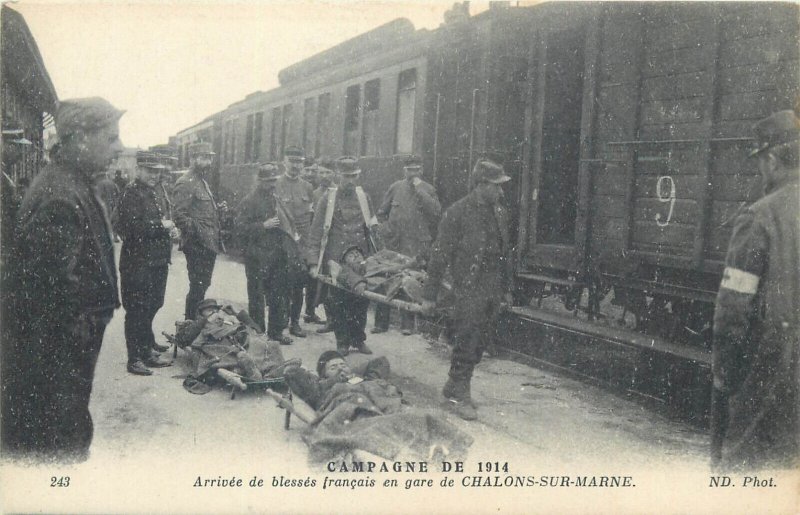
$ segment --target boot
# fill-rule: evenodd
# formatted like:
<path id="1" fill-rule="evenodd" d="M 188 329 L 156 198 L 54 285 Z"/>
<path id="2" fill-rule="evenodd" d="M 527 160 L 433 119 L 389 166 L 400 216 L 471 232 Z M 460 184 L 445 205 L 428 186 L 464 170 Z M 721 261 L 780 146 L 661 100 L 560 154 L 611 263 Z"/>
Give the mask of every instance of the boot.
<path id="1" fill-rule="evenodd" d="M 456 380 L 448 376 L 448 380 L 443 388 L 442 393 L 445 398 L 445 403 L 444 407 L 464 420 L 470 421 L 478 419 L 477 413 L 471 401 L 469 391 L 470 387 L 469 380 Z"/>

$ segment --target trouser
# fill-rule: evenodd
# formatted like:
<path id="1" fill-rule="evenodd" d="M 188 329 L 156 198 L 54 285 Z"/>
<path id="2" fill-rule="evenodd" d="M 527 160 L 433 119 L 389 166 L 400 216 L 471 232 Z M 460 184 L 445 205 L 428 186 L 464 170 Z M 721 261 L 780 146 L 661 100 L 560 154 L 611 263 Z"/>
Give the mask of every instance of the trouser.
<path id="1" fill-rule="evenodd" d="M 266 332 L 269 338 L 274 338 L 280 336 L 287 325 L 287 316 L 286 273 L 285 266 L 276 263 L 271 266 L 261 266 L 251 262 L 245 262 L 245 270 L 247 282 L 248 306 L 248 312 L 251 318 L 257 323 L 261 330 Z M 268 325 L 265 325 L 265 306 L 269 307 Z"/>
<path id="2" fill-rule="evenodd" d="M 453 381 L 470 381 L 474 368 L 480 361 L 487 345 L 494 344 L 496 333 L 495 329 L 500 303 L 499 299 L 489 298 L 480 298 L 473 301 L 468 312 L 459 314 L 448 322 L 448 329 L 450 338 L 453 345 L 449 375 Z"/>
<path id="3" fill-rule="evenodd" d="M 216 253 L 200 245 L 186 245 L 183 249 L 187 262 L 188 275 L 190 284 L 189 291 L 186 297 L 185 310 L 185 319 L 195 319 L 197 306 L 204 298 L 207 290 L 210 284 L 216 258 Z"/>
<path id="4" fill-rule="evenodd" d="M 123 306 L 126 310 L 124 328 L 129 364 L 139 360 L 144 361 L 150 357 L 150 351 L 156 343 L 152 327 L 153 320 L 157 312 L 163 306 L 168 273 L 168 265 L 159 266 L 144 266 L 121 270 L 121 286 Z"/>
<path id="5" fill-rule="evenodd" d="M 307 272 L 301 272 L 295 280 L 296 282 L 292 285 L 289 300 L 290 307 L 289 312 L 290 323 L 293 325 L 298 325 L 303 306 L 305 299 L 305 312 L 309 315 L 313 315 L 316 307 L 314 302 L 316 294 L 316 287 L 317 281 L 310 276 Z"/>
<path id="6" fill-rule="evenodd" d="M 390 323 L 391 308 L 388 304 L 377 303 L 375 307 L 375 319 L 374 326 L 381 329 L 388 330 Z M 401 321 L 401 330 L 413 330 L 415 322 L 415 314 L 402 310 L 400 311 Z"/>
<path id="7" fill-rule="evenodd" d="M 318 282 L 318 281 L 309 275 L 308 282 L 306 286 L 305 299 L 305 314 L 309 316 L 314 316 L 316 308 L 322 302 L 326 294 L 326 284 Z M 317 297 L 317 292 L 318 288 L 320 293 L 319 297 Z"/>
<path id="8" fill-rule="evenodd" d="M 37 316 L 23 334 L 11 345 L 4 347 L 4 360 L 11 360 L 15 366 L 7 367 L 3 379 L 3 409 L 1 442 L 5 454 L 45 460 L 82 461 L 87 458 L 93 434 L 93 426 L 89 405 L 95 368 L 105 329 L 113 314 L 113 309 L 90 314 L 84 313 L 72 320 L 47 320 L 47 314 Z"/>
<path id="9" fill-rule="evenodd" d="M 360 347 L 366 340 L 365 329 L 369 304 L 368 300 L 338 288 L 331 288 L 326 306 L 329 321 L 332 325 L 337 343 L 338 348 Z"/>

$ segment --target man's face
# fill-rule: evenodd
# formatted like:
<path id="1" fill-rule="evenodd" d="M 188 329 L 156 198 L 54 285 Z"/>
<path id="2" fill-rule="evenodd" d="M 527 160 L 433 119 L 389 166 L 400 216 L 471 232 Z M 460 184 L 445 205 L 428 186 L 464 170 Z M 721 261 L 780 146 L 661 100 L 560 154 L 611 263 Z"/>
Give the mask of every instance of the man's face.
<path id="1" fill-rule="evenodd" d="M 119 138 L 119 131 L 118 122 L 115 122 L 105 127 L 78 135 L 77 159 L 79 163 L 89 171 L 94 172 L 107 169 L 112 162 L 123 150 L 123 145 Z"/>
<path id="2" fill-rule="evenodd" d="M 275 186 L 275 180 L 271 179 L 258 178 L 258 187 L 264 191 L 269 192 L 273 190 Z"/>
<path id="3" fill-rule="evenodd" d="M 145 184 L 150 187 L 154 187 L 158 184 L 160 177 L 160 170 L 144 167 L 139 167 L 139 179 Z"/>
<path id="4" fill-rule="evenodd" d="M 503 192 L 500 184 L 496 184 L 489 182 L 483 182 L 477 186 L 478 192 L 485 202 L 492 205 L 498 204 L 503 195 Z"/>
<path id="5" fill-rule="evenodd" d="M 203 174 L 210 170 L 213 160 L 212 156 L 209 154 L 199 154 L 192 158 L 191 166 Z"/>
<path id="6" fill-rule="evenodd" d="M 327 170 L 320 170 L 318 173 L 318 178 L 321 185 L 328 186 L 332 183 L 333 175 L 331 171 L 326 169 Z"/>
<path id="7" fill-rule="evenodd" d="M 354 264 L 358 264 L 364 261 L 364 256 L 359 249 L 352 249 L 345 254 L 344 258 L 345 264 L 350 265 Z"/>
<path id="8" fill-rule="evenodd" d="M 204 318 L 208 318 L 209 317 L 218 311 L 218 308 L 211 306 L 209 307 L 204 308 L 200 311 L 200 315 Z"/>
<path id="9" fill-rule="evenodd" d="M 404 175 L 405 179 L 411 181 L 415 178 L 422 176 L 422 167 L 404 167 Z"/>
<path id="10" fill-rule="evenodd" d="M 349 366 L 345 360 L 341 358 L 334 358 L 326 363 L 324 370 L 324 378 L 329 378 L 338 377 L 341 381 L 346 381 L 354 376 Z"/>
<path id="11" fill-rule="evenodd" d="M 340 177 L 340 184 L 342 188 L 350 187 L 354 187 L 358 180 L 359 175 L 349 175 L 342 174 Z"/>
<path id="12" fill-rule="evenodd" d="M 302 170 L 304 165 L 304 161 L 302 158 L 285 156 L 284 159 L 285 170 L 287 175 L 294 178 L 299 176 Z"/>

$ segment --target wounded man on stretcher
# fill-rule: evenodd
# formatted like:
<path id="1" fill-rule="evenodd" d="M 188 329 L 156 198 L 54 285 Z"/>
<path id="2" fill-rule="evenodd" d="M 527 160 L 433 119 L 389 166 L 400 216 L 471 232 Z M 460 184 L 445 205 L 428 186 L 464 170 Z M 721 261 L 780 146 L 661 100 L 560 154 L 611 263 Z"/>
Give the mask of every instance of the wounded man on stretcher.
<path id="1" fill-rule="evenodd" d="M 279 344 L 258 331 L 258 327 L 244 310 L 237 311 L 230 305 L 221 306 L 215 299 L 205 299 L 198 306 L 198 315 L 195 320 L 179 324 L 175 339 L 177 346 L 189 352 L 190 362 L 190 372 L 183 385 L 187 391 L 197 394 L 207 393 L 218 377 L 241 390 L 246 389 L 246 382 L 281 377 L 288 366 L 301 364 L 299 359 L 284 360 Z"/>
<path id="2" fill-rule="evenodd" d="M 359 247 L 355 246 L 348 249 L 343 255 L 341 265 L 331 259 L 328 263 L 331 278 L 336 284 L 344 289 L 360 294 L 366 290 L 381 294 L 389 301 L 394 299 L 417 303 L 422 303 L 422 289 L 427 276 L 419 259 L 409 257 L 393 251 L 384 249 L 371 256 L 365 258 Z"/>
<path id="3" fill-rule="evenodd" d="M 404 401 L 400 390 L 388 381 L 390 369 L 388 360 L 384 357 L 376 358 L 352 369 L 343 356 L 336 351 L 330 350 L 321 354 L 317 364 L 317 375 L 298 366 L 286 368 L 284 378 L 294 395 L 294 406 L 287 406 L 285 399 L 277 398 L 310 426 L 303 438 L 309 447 L 311 461 L 320 462 L 345 459 L 348 455 L 356 459 L 375 457 L 390 460 L 415 458 L 436 460 L 444 458 L 457 459 L 465 457 L 473 439 L 439 414 L 413 408 Z"/>

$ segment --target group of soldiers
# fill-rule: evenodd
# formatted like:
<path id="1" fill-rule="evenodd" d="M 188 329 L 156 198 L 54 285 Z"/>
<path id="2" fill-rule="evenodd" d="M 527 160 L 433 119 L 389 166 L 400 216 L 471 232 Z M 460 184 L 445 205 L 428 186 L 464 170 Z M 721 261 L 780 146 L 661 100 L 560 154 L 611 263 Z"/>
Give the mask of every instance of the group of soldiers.
<path id="1" fill-rule="evenodd" d="M 412 155 L 404 161 L 404 177 L 391 185 L 377 211 L 359 183 L 359 160 L 345 156 L 334 162 L 335 171 L 317 164 L 313 170 L 319 179 L 316 189 L 302 177 L 305 161 L 302 148 L 286 148 L 283 164 L 267 163 L 258 168 L 257 185 L 236 209 L 236 237 L 244 256 L 250 316 L 268 337 L 284 345 L 292 342 L 282 333 L 287 326 L 294 337 L 306 336 L 298 321 L 305 302 L 307 322 L 321 322 L 314 309 L 323 302 L 340 357 L 352 349 L 370 355 L 365 332 L 368 300 L 340 288 L 321 289 L 315 278 L 328 273 L 329 262 L 342 262 L 346 255 L 370 256 L 383 246 L 428 262 L 421 312 L 445 311 L 453 349 L 448 379 L 443 389 L 446 406 L 466 421 L 478 418 L 471 392 L 471 378 L 486 346 L 496 336 L 495 323 L 500 312 L 512 302 L 512 244 L 502 187 L 509 179 L 499 164 L 480 158 L 470 173 L 471 191 L 442 214 L 434 187 L 422 180 L 422 162 Z M 5 453 L 69 461 L 86 459 L 93 429 L 88 407 L 95 367 L 106 326 L 120 303 L 110 217 L 94 181 L 122 150 L 118 126 L 123 112 L 99 97 L 61 101 L 55 120 L 59 141 L 53 160 L 28 188 L 12 224 L 3 216 L 2 443 Z M 758 148 L 753 152 L 765 185 L 765 197 L 746 209 L 736 222 L 717 302 L 714 345 L 714 458 L 725 466 L 755 467 L 765 463 L 796 462 L 800 448 L 799 358 L 800 254 L 800 191 L 800 122 L 792 111 L 781 111 L 754 127 Z M 224 251 L 219 217 L 228 207 L 217 203 L 208 182 L 215 156 L 208 143 L 197 143 L 190 148 L 191 170 L 177 181 L 171 200 L 158 193 L 162 165 L 141 155 L 138 177 L 127 185 L 116 208 L 116 227 L 123 240 L 119 267 L 130 373 L 148 375 L 150 366 L 163 366 L 152 330 L 153 317 L 163 303 L 174 239 L 186 256 L 190 286 L 185 305 L 185 319 L 194 319 L 210 284 L 217 254 Z M 386 330 L 386 311 L 376 311 L 376 330 Z M 406 318 L 401 325 L 409 333 L 413 319 Z"/>

